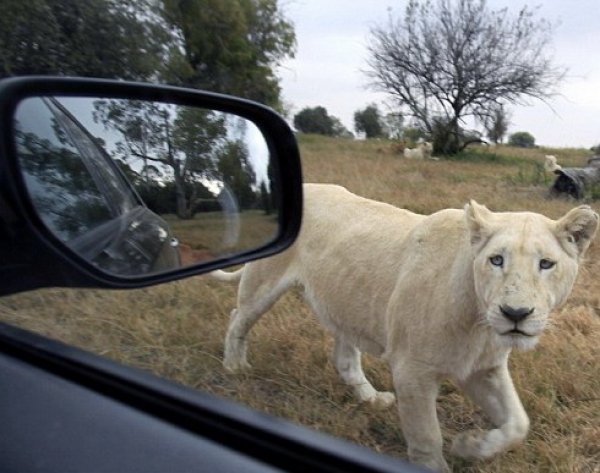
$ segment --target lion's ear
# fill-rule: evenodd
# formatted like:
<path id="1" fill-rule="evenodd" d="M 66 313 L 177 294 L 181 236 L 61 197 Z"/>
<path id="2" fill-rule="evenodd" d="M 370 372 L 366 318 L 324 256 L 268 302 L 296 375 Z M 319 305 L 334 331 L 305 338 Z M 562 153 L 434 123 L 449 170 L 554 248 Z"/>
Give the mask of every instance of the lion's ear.
<path id="1" fill-rule="evenodd" d="M 492 212 L 488 210 L 485 206 L 479 204 L 472 199 L 464 208 L 467 227 L 468 229 L 471 243 L 475 245 L 483 241 L 487 240 L 491 232 L 490 227 Z"/>
<path id="2" fill-rule="evenodd" d="M 587 205 L 582 205 L 571 210 L 556 222 L 556 232 L 559 239 L 566 248 L 575 248 L 578 257 L 583 256 L 597 232 L 599 224 L 599 215 Z"/>

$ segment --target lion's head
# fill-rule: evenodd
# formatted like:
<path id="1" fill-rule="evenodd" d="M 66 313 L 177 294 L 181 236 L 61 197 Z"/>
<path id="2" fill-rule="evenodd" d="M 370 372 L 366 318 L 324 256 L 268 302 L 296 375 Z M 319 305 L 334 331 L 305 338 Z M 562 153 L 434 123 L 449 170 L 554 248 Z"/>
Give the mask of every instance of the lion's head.
<path id="1" fill-rule="evenodd" d="M 484 320 L 497 334 L 502 343 L 511 347 L 526 349 L 532 348 L 537 342 L 547 323 L 550 312 L 563 303 L 570 293 L 577 275 L 579 264 L 598 228 L 599 217 L 589 206 L 581 206 L 573 209 L 556 222 L 537 213 L 523 212 L 495 213 L 471 200 L 465 207 L 466 220 L 474 256 L 473 266 L 475 286 L 480 312 Z"/>

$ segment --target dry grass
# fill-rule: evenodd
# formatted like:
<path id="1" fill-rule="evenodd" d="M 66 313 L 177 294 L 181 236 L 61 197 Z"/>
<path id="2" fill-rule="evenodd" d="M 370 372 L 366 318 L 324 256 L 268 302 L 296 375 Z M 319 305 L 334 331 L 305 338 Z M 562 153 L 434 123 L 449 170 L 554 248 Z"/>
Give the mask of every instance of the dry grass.
<path id="1" fill-rule="evenodd" d="M 330 362 L 331 338 L 316 322 L 296 292 L 289 293 L 259 322 L 252 334 L 249 355 L 255 370 L 245 375 L 229 375 L 220 367 L 222 344 L 229 313 L 235 302 L 235 288 L 200 277 L 147 289 L 131 291 L 40 290 L 0 299 L 0 318 L 182 383 L 365 445 L 387 454 L 404 457 L 405 447 L 396 415 L 391 411 L 377 413 L 355 402 L 349 389 L 341 384 Z M 555 315 L 555 322 L 535 351 L 515 354 L 511 360 L 513 377 L 533 423 L 526 443 L 489 461 L 472 463 L 449 458 L 456 472 L 549 472 L 598 473 L 600 467 L 600 241 L 593 245 L 569 303 Z M 538 172 L 545 153 L 557 154 L 560 164 L 582 165 L 588 155 L 580 150 L 482 150 L 467 161 L 410 162 L 400 158 L 390 143 L 383 141 L 356 142 L 307 136 L 301 139 L 305 181 L 339 183 L 360 194 L 426 213 L 447 207 L 460 207 L 471 197 L 495 210 L 530 209 L 556 218 L 573 206 L 573 202 L 547 199 L 548 182 Z M 468 427 L 487 425 L 479 412 L 449 383 L 443 387 L 438 410 L 446 439 Z M 377 387 L 391 389 L 388 369 L 378 360 L 366 357 L 366 372 Z M 591 202 L 598 212 L 600 204 Z"/>

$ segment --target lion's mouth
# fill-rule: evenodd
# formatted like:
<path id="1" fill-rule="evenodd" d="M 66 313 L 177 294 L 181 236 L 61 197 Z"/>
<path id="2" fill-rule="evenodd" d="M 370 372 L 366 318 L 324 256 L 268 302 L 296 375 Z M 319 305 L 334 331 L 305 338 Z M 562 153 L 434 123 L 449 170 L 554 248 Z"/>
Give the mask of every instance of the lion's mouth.
<path id="1" fill-rule="evenodd" d="M 527 333 L 515 327 L 515 328 L 512 329 L 502 334 L 503 335 L 519 335 L 527 337 L 532 337 L 533 335 Z"/>

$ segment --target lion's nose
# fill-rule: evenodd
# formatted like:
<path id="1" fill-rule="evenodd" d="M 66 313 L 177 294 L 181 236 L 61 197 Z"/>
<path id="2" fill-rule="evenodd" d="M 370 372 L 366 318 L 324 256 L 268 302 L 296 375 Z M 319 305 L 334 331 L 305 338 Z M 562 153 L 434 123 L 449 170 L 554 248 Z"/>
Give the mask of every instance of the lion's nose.
<path id="1" fill-rule="evenodd" d="M 517 323 L 524 319 L 528 316 L 534 312 L 534 308 L 520 307 L 516 308 L 506 305 L 501 305 L 500 309 L 503 315 L 513 322 Z"/>

